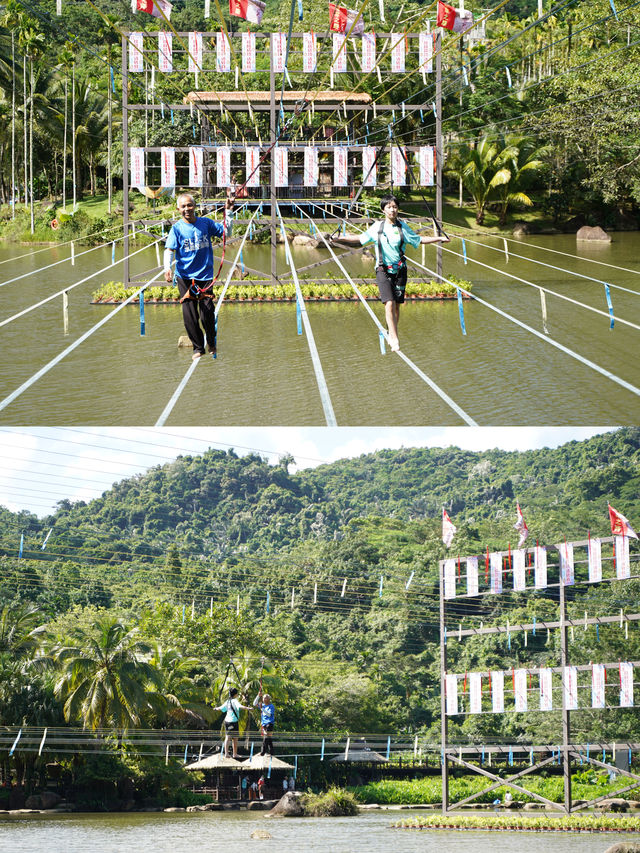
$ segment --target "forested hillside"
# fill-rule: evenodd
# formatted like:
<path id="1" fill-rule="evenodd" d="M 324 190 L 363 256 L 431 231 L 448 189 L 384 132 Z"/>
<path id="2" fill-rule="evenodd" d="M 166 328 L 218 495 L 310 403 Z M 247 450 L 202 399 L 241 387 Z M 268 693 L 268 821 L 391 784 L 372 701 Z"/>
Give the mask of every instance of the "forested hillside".
<path id="1" fill-rule="evenodd" d="M 281 726 L 316 730 L 421 731 L 435 738 L 438 730 L 438 561 L 447 554 L 441 540 L 441 508 L 445 505 L 458 529 L 451 553 L 463 555 L 516 547 L 515 502 L 519 501 L 531 532 L 529 543 L 545 544 L 608 534 L 607 499 L 637 524 L 640 513 L 640 429 L 626 428 L 552 450 L 471 453 L 454 448 L 385 451 L 290 474 L 291 457 L 274 466 L 259 457 L 211 450 L 201 456 L 187 456 L 119 483 L 90 504 L 62 502 L 55 515 L 43 519 L 2 510 L 1 602 L 4 607 L 0 665 L 1 723 L 52 718 L 93 724 L 80 706 L 64 706 L 64 683 L 54 677 L 61 648 L 82 648 L 89 638 L 104 637 L 104 619 L 120 624 L 155 651 L 152 658 L 160 673 L 153 692 L 171 691 L 192 715 L 144 701 L 136 719 L 121 719 L 113 725 L 210 725 L 216 715 L 211 710 L 231 656 L 251 693 L 261 672 L 276 698 Z M 485 666 L 512 668 L 518 660 L 558 661 L 557 632 L 538 631 L 537 635 L 480 640 L 449 647 L 450 667 L 463 671 Z M 458 604 L 453 610 L 455 625 L 556 618 L 556 593 L 531 591 Z M 578 631 L 574 643 L 580 657 L 611 661 L 640 658 L 637 623 L 626 627 L 606 626 L 595 632 Z M 531 737 L 543 726 L 550 737 L 559 719 L 553 714 L 487 715 L 462 721 L 462 736 Z M 638 599 L 637 580 L 575 586 L 569 603 L 574 613 L 617 613 Z M 623 710 L 587 714 L 575 728 L 616 732 Z M 42 696 L 42 707 L 26 700 L 35 691 Z M 30 667 L 33 658 L 49 660 L 47 667 Z M 636 716 L 624 720 L 628 731 L 638 724 Z M 20 535 L 24 535 L 23 556 L 18 560 Z"/>

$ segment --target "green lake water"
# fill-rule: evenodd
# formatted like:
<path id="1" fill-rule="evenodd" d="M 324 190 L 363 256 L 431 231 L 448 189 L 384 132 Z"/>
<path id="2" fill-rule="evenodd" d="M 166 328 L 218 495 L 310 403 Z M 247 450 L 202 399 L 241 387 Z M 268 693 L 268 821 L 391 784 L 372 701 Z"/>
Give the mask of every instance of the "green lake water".
<path id="1" fill-rule="evenodd" d="M 640 398 L 478 303 L 465 303 L 466 337 L 461 334 L 457 305 L 454 301 L 409 303 L 401 310 L 400 335 L 403 352 L 479 425 L 624 425 L 640 423 Z M 485 239 L 482 247 L 467 243 L 468 265 L 445 254 L 444 272 L 472 280 L 475 294 L 537 330 L 542 331 L 539 289 L 507 278 L 508 272 L 608 313 L 604 285 L 512 257 L 515 252 L 580 272 L 629 290 L 611 290 L 616 324 L 611 331 L 608 316 L 594 314 L 548 294 L 548 336 L 635 386 L 640 386 L 637 368 L 638 330 L 620 324 L 621 317 L 640 326 L 640 275 L 537 250 L 539 245 L 640 272 L 640 234 L 616 233 L 612 244 L 576 246 L 575 236 L 544 236 L 510 244 L 511 259 L 505 264 L 500 239 Z M 138 306 L 125 308 L 0 412 L 0 423 L 7 425 L 154 425 L 190 366 L 190 351 L 176 349 L 183 330 L 179 306 L 149 305 L 146 310 L 146 336 L 140 337 Z M 167 425 L 325 425 L 324 415 L 305 335 L 297 336 L 295 304 L 291 303 L 223 304 L 219 319 L 219 359 L 202 358 L 167 421 Z M 463 421 L 397 355 L 380 353 L 377 329 L 361 304 L 339 302 L 306 304 L 338 426 L 459 425 Z M 4 399 L 106 315 L 113 307 L 89 304 L 98 283 L 123 276 L 118 266 L 69 292 L 69 333 L 64 335 L 62 297 L 0 328 L 3 356 L 0 365 L 0 400 Z M 28 278 L 0 288 L 0 321 L 111 262 L 111 248 L 103 248 Z M 31 257 L 18 259 L 29 247 L 0 247 L 0 261 L 14 257 L 16 261 L 0 265 L 0 282 L 68 255 L 67 247 L 54 247 Z M 268 269 L 269 247 L 251 245 L 244 250 L 245 263 L 255 268 Z M 371 275 L 372 261 L 358 255 L 347 262 L 352 275 Z M 300 266 L 327 256 L 321 250 L 298 249 L 293 257 Z M 140 272 L 156 263 L 153 249 L 133 261 L 133 272 Z M 427 266 L 435 265 L 435 249 L 426 247 Z M 471 258 L 496 267 L 497 272 L 476 265 Z M 371 303 L 379 319 L 384 318 L 381 304 Z M 279 269 L 284 270 L 283 252 L 279 248 Z"/>

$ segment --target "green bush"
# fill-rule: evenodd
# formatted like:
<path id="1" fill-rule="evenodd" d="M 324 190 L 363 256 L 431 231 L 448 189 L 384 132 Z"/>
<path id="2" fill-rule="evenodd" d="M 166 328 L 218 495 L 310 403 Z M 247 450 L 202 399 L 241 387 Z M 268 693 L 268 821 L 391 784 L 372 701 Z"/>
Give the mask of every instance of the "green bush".
<path id="1" fill-rule="evenodd" d="M 306 816 L 322 817 L 327 816 L 351 816 L 358 813 L 358 806 L 354 795 L 343 789 L 333 787 L 321 794 L 305 793 L 302 798 L 302 805 Z"/>

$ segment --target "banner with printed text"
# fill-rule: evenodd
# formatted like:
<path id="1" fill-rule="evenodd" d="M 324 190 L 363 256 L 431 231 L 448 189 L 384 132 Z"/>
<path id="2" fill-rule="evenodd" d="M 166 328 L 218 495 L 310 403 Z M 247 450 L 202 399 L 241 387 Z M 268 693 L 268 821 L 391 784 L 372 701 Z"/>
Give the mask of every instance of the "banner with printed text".
<path id="1" fill-rule="evenodd" d="M 200 147 L 189 147 L 189 186 L 194 187 L 199 187 L 203 186 L 203 149 Z"/>
<path id="2" fill-rule="evenodd" d="M 418 158 L 420 176 L 419 179 L 422 186 L 434 186 L 434 146 L 421 146 L 417 152 Z"/>
<path id="3" fill-rule="evenodd" d="M 377 165 L 375 164 L 376 152 L 376 147 L 369 146 L 362 149 L 362 172 L 363 170 L 362 181 L 364 186 L 376 186 L 377 180 Z"/>
<path id="4" fill-rule="evenodd" d="M 146 184 L 145 173 L 145 153 L 144 148 L 134 147 L 130 149 L 130 185 L 139 189 L 144 188 Z"/>
<path id="5" fill-rule="evenodd" d="M 391 150 L 391 182 L 396 185 L 402 185 L 406 184 L 406 165 L 403 153 L 398 147 L 393 147 Z"/>
<path id="6" fill-rule="evenodd" d="M 361 61 L 362 71 L 365 73 L 371 72 L 375 69 L 376 61 L 376 38 L 374 33 L 364 33 L 362 37 L 362 48 Z"/>
<path id="7" fill-rule="evenodd" d="M 433 73 L 434 36 L 434 35 L 429 32 L 420 32 L 419 37 L 419 66 L 420 70 L 429 73 Z"/>
<path id="8" fill-rule="evenodd" d="M 606 677 L 605 666 L 602 664 L 592 664 L 592 670 L 591 674 L 592 680 L 592 708 L 599 708 L 601 709 L 605 707 L 605 691 Z"/>
<path id="9" fill-rule="evenodd" d="M 574 666 L 567 666 L 563 668 L 563 674 L 562 679 L 563 683 L 564 707 L 567 710 L 577 710 L 578 706 L 577 677 L 577 668 Z"/>
<path id="10" fill-rule="evenodd" d="M 256 70 L 256 34 L 253 32 L 242 32 L 242 73 L 254 73 Z"/>
<path id="11" fill-rule="evenodd" d="M 456 562 L 455 558 L 450 558 L 444 561 L 444 599 L 451 599 L 456 597 Z"/>
<path id="12" fill-rule="evenodd" d="M 547 587 L 547 551 L 545 547 L 536 545 L 534 552 L 534 567 L 535 589 L 542 589 Z"/>
<path id="13" fill-rule="evenodd" d="M 574 584 L 574 560 L 573 543 L 568 543 L 564 542 L 559 547 L 560 576 L 561 582 L 565 585 L 570 585 Z"/>
<path id="14" fill-rule="evenodd" d="M 189 32 L 189 36 L 188 47 L 189 51 L 188 62 L 188 72 L 193 73 L 202 71 L 203 47 L 203 40 L 201 32 Z"/>
<path id="15" fill-rule="evenodd" d="M 497 552 L 492 552 L 490 555 L 490 590 L 492 594 L 498 594 L 502 593 L 502 555 Z"/>
<path id="16" fill-rule="evenodd" d="M 626 579 L 630 578 L 630 567 L 629 540 L 629 536 L 614 536 L 615 550 L 616 576 L 619 579 Z"/>
<path id="17" fill-rule="evenodd" d="M 406 55 L 406 36 L 395 33 L 390 34 L 391 56 L 391 71 L 395 73 L 405 73 Z"/>
<path id="18" fill-rule="evenodd" d="M 172 59 L 172 33 L 164 31 L 160 31 L 158 35 L 158 67 L 160 72 L 172 72 L 173 68 Z"/>
<path id="19" fill-rule="evenodd" d="M 271 50 L 273 71 L 276 73 L 282 73 L 285 69 L 286 43 L 286 36 L 283 32 L 271 33 Z"/>
<path id="20" fill-rule="evenodd" d="M 175 149 L 168 147 L 161 147 L 161 187 L 175 187 L 176 182 L 175 169 Z"/>
<path id="21" fill-rule="evenodd" d="M 343 34 L 333 33 L 333 54 L 332 61 L 333 71 L 336 73 L 343 73 L 347 72 L 347 53 L 346 36 Z"/>
<path id="22" fill-rule="evenodd" d="M 305 148 L 304 153 L 304 186 L 315 187 L 318 185 L 318 175 L 319 171 L 318 162 L 318 148 L 314 146 Z"/>
<path id="23" fill-rule="evenodd" d="M 129 34 L 128 57 L 128 68 L 129 72 L 142 72 L 144 69 L 143 42 L 143 32 L 132 32 Z"/>
<path id="24" fill-rule="evenodd" d="M 458 714 L 458 703 L 457 680 L 457 676 L 454 674 L 445 674 L 446 715 L 454 715 Z"/>
<path id="25" fill-rule="evenodd" d="M 231 183 L 231 166 L 230 162 L 231 156 L 231 149 L 226 146 L 216 148 L 216 162 L 217 186 L 222 187 L 228 187 Z"/>
<path id="26" fill-rule="evenodd" d="M 552 670 L 546 667 L 539 670 L 539 684 L 540 706 L 540 711 L 550 711 L 553 709 L 552 686 Z"/>
<path id="27" fill-rule="evenodd" d="M 471 673 L 469 677 L 469 712 L 473 714 L 481 713 L 482 709 L 482 677 L 480 673 Z"/>
<path id="28" fill-rule="evenodd" d="M 313 73 L 316 71 L 317 63 L 317 38 L 315 32 L 305 32 L 303 35 L 303 73 Z"/>
<path id="29" fill-rule="evenodd" d="M 334 186 L 346 187 L 348 183 L 347 164 L 348 149 L 344 147 L 333 147 L 334 163 L 334 169 L 333 182 Z"/>
<path id="30" fill-rule="evenodd" d="M 278 146 L 274 149 L 275 159 L 275 183 L 276 187 L 288 187 L 288 149 Z"/>
<path id="31" fill-rule="evenodd" d="M 478 595 L 478 556 L 467 557 L 467 596 L 474 596 Z"/>
<path id="32" fill-rule="evenodd" d="M 515 711 L 522 712 L 527 711 L 527 669 L 519 668 L 514 670 L 513 677 Z"/>
<path id="33" fill-rule="evenodd" d="M 259 167 L 260 153 L 258 148 L 254 146 L 245 148 L 246 156 L 246 175 L 247 187 L 258 187 L 260 184 L 260 171 Z"/>
<path id="34" fill-rule="evenodd" d="M 516 549 L 512 552 L 513 572 L 513 587 L 514 591 L 524 591 L 526 587 L 526 582 L 525 559 L 526 553 L 524 549 Z"/>
<path id="35" fill-rule="evenodd" d="M 230 47 L 227 35 L 222 31 L 216 32 L 216 70 L 218 73 L 231 72 L 231 60 Z"/>
<path id="36" fill-rule="evenodd" d="M 491 674 L 492 711 L 495 713 L 500 713 L 504 712 L 504 671 L 492 671 Z"/>
<path id="37" fill-rule="evenodd" d="M 589 538 L 588 545 L 588 562 L 589 582 L 598 582 L 602 580 L 602 564 L 601 541 L 599 538 Z"/>
<path id="38" fill-rule="evenodd" d="M 631 662 L 622 662 L 619 664 L 620 672 L 620 708 L 633 707 L 634 701 L 633 666 Z"/>

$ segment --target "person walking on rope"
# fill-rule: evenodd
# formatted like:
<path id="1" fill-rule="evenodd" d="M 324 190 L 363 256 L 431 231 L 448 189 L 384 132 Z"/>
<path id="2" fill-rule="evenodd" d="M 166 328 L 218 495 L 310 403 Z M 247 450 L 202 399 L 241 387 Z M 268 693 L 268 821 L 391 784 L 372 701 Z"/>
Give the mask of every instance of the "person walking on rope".
<path id="1" fill-rule="evenodd" d="M 443 234 L 436 236 L 419 235 L 403 220 L 398 219 L 399 203 L 397 197 L 388 194 L 381 199 L 380 205 L 384 215 L 383 219 L 375 222 L 361 234 L 344 234 L 332 238 L 331 243 L 340 243 L 354 246 L 374 243 L 376 251 L 376 280 L 381 301 L 384 305 L 388 332 L 389 345 L 392 351 L 399 351 L 398 326 L 400 305 L 404 302 L 407 277 L 407 267 L 404 252 L 405 242 L 416 248 L 421 244 L 449 242 L 449 237 Z"/>
<path id="2" fill-rule="evenodd" d="M 273 755 L 273 745 L 271 733 L 273 732 L 275 720 L 275 709 L 270 696 L 267 692 L 263 696 L 260 691 L 253 702 L 254 707 L 259 707 L 261 712 L 261 732 L 263 740 L 260 755 L 268 754 Z"/>
<path id="3" fill-rule="evenodd" d="M 239 729 L 240 710 L 244 710 L 251 711 L 251 707 L 242 705 L 237 697 L 239 691 L 235 688 L 229 689 L 229 698 L 224 704 L 215 708 L 215 710 L 225 712 L 224 724 L 226 733 L 224 745 L 224 754 L 228 757 L 228 750 L 229 742 L 233 741 L 233 759 L 239 759 L 237 748 Z"/>
<path id="4" fill-rule="evenodd" d="M 212 294 L 212 285 L 215 278 L 214 267 L 214 256 L 211 237 L 230 237 L 232 225 L 229 215 L 233 209 L 235 198 L 230 194 L 225 203 L 226 226 L 207 218 L 196 216 L 194 196 L 184 192 L 177 197 L 177 206 L 182 218 L 173 224 L 166 241 L 164 255 L 164 278 L 170 284 L 174 279 L 179 291 L 185 329 L 193 347 L 193 360 L 199 359 L 205 352 L 205 334 L 209 352 L 216 357 L 216 333 L 215 304 Z M 175 253 L 175 276 L 170 267 Z"/>

